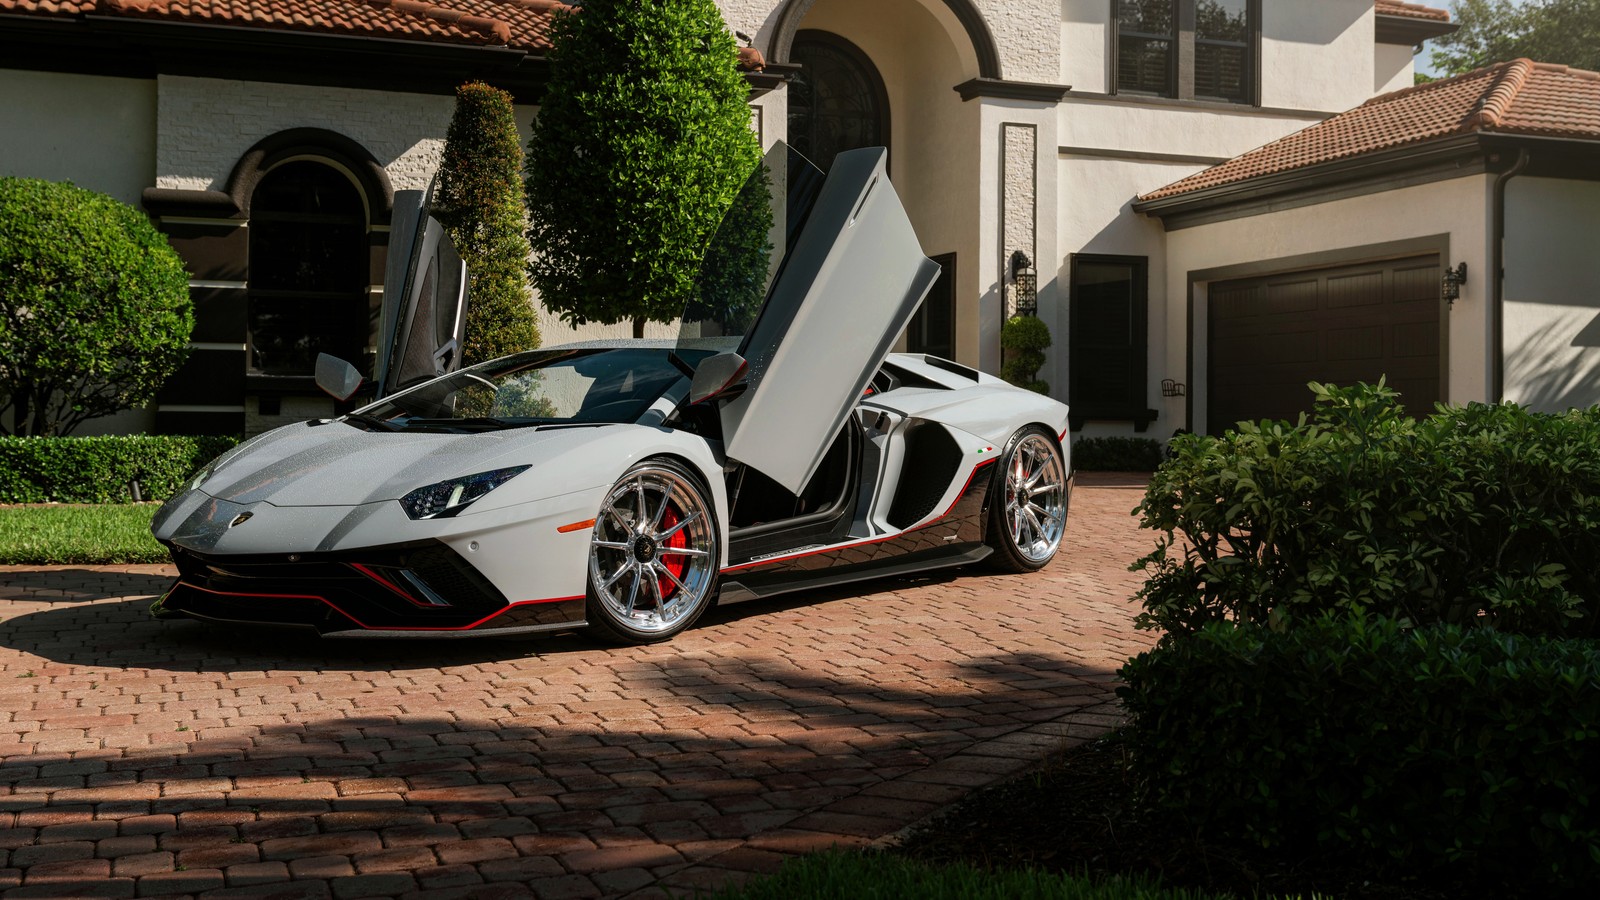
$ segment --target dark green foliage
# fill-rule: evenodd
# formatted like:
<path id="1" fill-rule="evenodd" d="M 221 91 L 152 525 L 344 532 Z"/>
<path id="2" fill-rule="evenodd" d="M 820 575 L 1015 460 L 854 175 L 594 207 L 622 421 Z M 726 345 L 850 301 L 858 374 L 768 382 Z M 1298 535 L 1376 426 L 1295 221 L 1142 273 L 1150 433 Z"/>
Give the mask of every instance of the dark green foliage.
<path id="1" fill-rule="evenodd" d="M 737 195 L 710 242 L 700 267 L 696 291 L 684 309 L 685 322 L 715 322 L 723 334 L 743 334 L 748 330 L 765 297 L 772 247 L 770 240 L 773 217 L 770 176 L 764 165 L 758 166 Z"/>
<path id="2" fill-rule="evenodd" d="M 68 184 L 0 176 L 0 411 L 12 410 L 15 434 L 64 435 L 85 421 L 152 401 L 158 388 L 184 362 L 193 322 L 187 274 L 179 257 L 144 214 L 109 197 Z"/>
<path id="3" fill-rule="evenodd" d="M 1442 622 L 1545 635 L 1595 635 L 1600 616 L 1600 407 L 1554 415 L 1537 414 L 1510 404 L 1447 409 L 1418 422 L 1401 414 L 1393 390 L 1365 385 L 1343 389 L 1312 384 L 1317 407 L 1308 422 L 1244 424 L 1220 439 L 1185 434 L 1172 440 L 1172 458 L 1156 472 L 1140 507 L 1143 526 L 1163 532 L 1154 551 L 1137 565 L 1147 572 L 1140 626 L 1180 635 L 1221 619 L 1278 626 L 1330 610 L 1373 612 L 1415 625 Z"/>
<path id="4" fill-rule="evenodd" d="M 1033 316 L 1013 316 L 1003 326 L 999 341 L 1005 353 L 1005 360 L 1002 366 L 1002 378 L 1011 384 L 1046 395 L 1050 389 L 1048 383 L 1038 380 L 1037 373 L 1045 361 L 1044 350 L 1051 346 L 1052 340 L 1048 327 L 1039 319 Z"/>
<path id="5" fill-rule="evenodd" d="M 1592 641 L 1517 637 L 1490 629 L 1437 625 L 1412 631 L 1391 620 L 1328 616 L 1288 631 L 1217 623 L 1134 658 L 1121 672 L 1127 685 L 1118 691 L 1135 724 L 1125 733 L 1132 750 L 1132 765 L 1148 801 L 1183 818 L 1197 833 L 1233 835 L 1274 847 L 1320 850 L 1359 866 L 1482 878 L 1518 888 L 1589 885 L 1600 870 L 1600 807 L 1592 802 L 1600 788 L 1600 649 Z"/>
<path id="6" fill-rule="evenodd" d="M 1160 441 L 1145 438 L 1107 437 L 1085 437 L 1075 439 L 1071 446 L 1071 457 L 1073 468 L 1078 471 L 1154 471 L 1164 461 L 1164 448 Z"/>
<path id="7" fill-rule="evenodd" d="M 545 306 L 570 323 L 634 321 L 638 331 L 645 320 L 675 321 L 693 295 L 707 243 L 761 155 L 747 104 L 748 86 L 737 70 L 737 49 L 713 0 L 590 0 L 576 13 L 558 15 L 552 28 L 551 78 L 529 146 L 525 171 L 534 255 L 529 272 Z"/>
<path id="8" fill-rule="evenodd" d="M 712 896 L 716 900 L 895 900 L 1128 900 L 1206 900 L 1216 895 L 1194 891 L 1164 888 L 1156 880 L 1142 877 L 1087 878 L 1031 869 L 993 870 L 964 863 L 934 865 L 879 852 L 855 852 L 834 849 L 790 859 L 773 875 L 721 890 Z"/>
<path id="9" fill-rule="evenodd" d="M 1456 0 L 1451 4 L 1452 20 L 1461 27 L 1455 32 L 1433 40 L 1433 65 L 1442 72 L 1453 75 L 1520 58 L 1592 70 L 1600 68 L 1600 0 Z"/>
<path id="10" fill-rule="evenodd" d="M 462 364 L 469 365 L 539 346 L 541 334 L 524 273 L 530 250 L 525 232 L 526 214 L 520 177 L 522 154 L 511 95 L 484 83 L 460 85 L 443 155 L 434 214 L 445 225 L 469 269 L 469 302 Z"/>
<path id="11" fill-rule="evenodd" d="M 131 501 L 130 482 L 137 480 L 144 500 L 166 500 L 198 469 L 239 442 L 237 438 L 221 436 L 135 436 L 36 438 L 0 437 L 0 503 L 117 503 Z"/>

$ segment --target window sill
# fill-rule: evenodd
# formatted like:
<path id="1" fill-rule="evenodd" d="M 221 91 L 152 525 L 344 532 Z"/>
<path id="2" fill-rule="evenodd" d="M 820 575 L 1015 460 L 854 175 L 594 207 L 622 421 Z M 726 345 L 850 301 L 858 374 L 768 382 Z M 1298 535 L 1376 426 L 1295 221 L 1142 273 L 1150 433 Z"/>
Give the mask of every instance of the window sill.
<path id="1" fill-rule="evenodd" d="M 1195 99 L 1189 100 L 1151 95 L 1123 93 L 1106 93 L 1072 90 L 1063 95 L 1064 100 L 1080 100 L 1195 111 L 1250 113 L 1270 116 L 1326 119 L 1338 113 L 1330 111 L 1265 107 L 1246 102 L 1235 102 Z"/>

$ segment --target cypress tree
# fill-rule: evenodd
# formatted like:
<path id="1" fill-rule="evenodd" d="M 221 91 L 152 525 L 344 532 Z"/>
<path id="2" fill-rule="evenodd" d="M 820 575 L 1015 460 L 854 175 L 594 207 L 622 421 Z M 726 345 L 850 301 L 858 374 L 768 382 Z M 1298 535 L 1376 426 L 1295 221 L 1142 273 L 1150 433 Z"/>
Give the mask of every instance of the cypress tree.
<path id="1" fill-rule="evenodd" d="M 434 214 L 444 224 L 469 268 L 469 299 L 463 360 L 464 366 L 539 346 L 540 334 L 524 272 L 530 249 L 525 233 L 526 213 L 519 178 L 522 155 L 510 94 L 482 83 L 468 83 L 457 88 L 456 102 L 445 145 Z"/>

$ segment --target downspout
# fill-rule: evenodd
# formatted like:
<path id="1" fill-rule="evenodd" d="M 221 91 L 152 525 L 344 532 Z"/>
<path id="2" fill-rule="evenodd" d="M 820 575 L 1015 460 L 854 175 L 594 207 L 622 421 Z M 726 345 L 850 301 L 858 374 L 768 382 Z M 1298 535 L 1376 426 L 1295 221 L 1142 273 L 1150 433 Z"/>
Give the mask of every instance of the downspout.
<path id="1" fill-rule="evenodd" d="M 1489 344 L 1494 354 L 1488 396 L 1490 402 L 1497 403 L 1503 401 L 1504 387 L 1505 347 L 1503 330 L 1504 322 L 1504 251 L 1507 185 L 1510 180 L 1523 172 L 1530 163 L 1530 154 L 1526 148 L 1519 148 L 1516 162 L 1496 178 L 1493 194 L 1490 281 L 1490 298 L 1491 333 Z"/>

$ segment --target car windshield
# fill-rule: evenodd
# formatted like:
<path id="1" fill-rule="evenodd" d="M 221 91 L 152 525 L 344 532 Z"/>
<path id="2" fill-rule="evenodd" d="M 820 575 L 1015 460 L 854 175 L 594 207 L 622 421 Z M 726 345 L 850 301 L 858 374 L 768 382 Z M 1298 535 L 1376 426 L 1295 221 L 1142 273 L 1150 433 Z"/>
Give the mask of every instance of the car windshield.
<path id="1" fill-rule="evenodd" d="M 648 409 L 678 384 L 686 384 L 695 364 L 711 353 L 707 350 L 674 350 L 662 347 L 552 349 L 522 353 L 464 369 L 387 398 L 351 414 L 346 421 L 379 430 L 466 432 L 557 424 L 637 423 Z"/>

